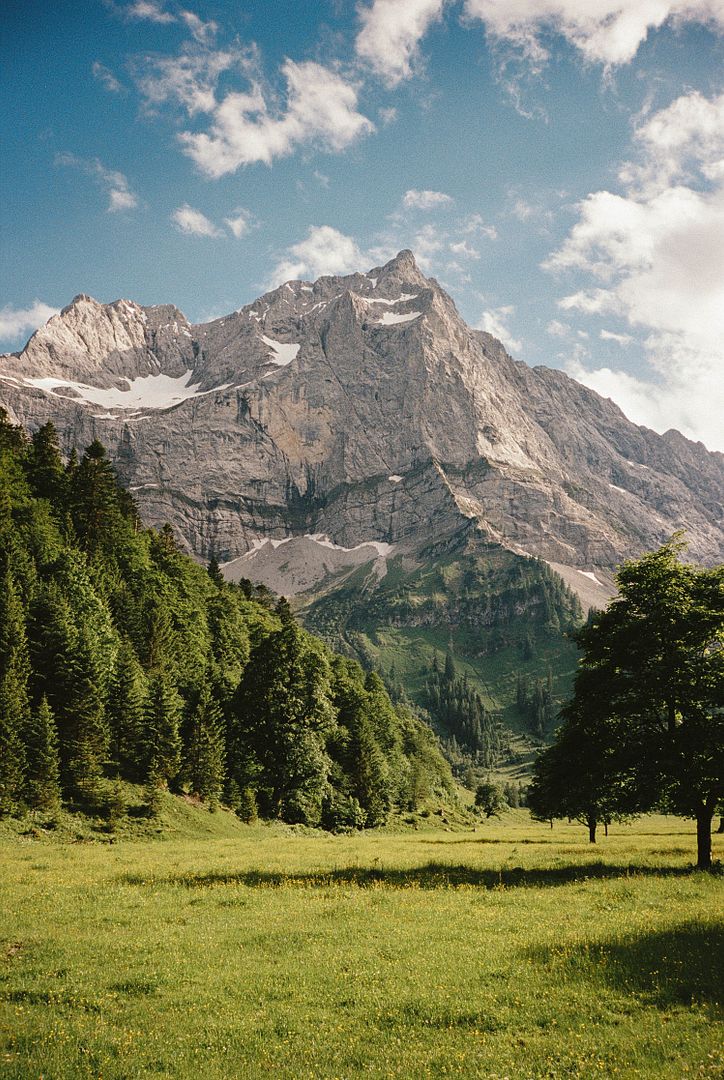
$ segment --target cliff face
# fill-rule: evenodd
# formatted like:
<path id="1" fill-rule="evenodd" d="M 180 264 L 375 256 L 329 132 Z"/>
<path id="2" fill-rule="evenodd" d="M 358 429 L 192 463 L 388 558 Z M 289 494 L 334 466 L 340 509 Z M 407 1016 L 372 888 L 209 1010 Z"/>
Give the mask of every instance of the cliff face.
<path id="1" fill-rule="evenodd" d="M 347 548 L 356 567 L 370 542 L 369 560 L 483 541 L 551 561 L 582 585 L 608 581 L 617 562 L 658 545 L 678 529 L 686 529 L 692 557 L 707 563 L 723 557 L 724 457 L 669 431 L 664 437 L 630 423 L 616 406 L 554 369 L 530 368 L 511 359 L 498 341 L 465 325 L 445 291 L 421 274 L 410 252 L 402 252 L 387 265 L 364 274 L 287 283 L 241 310 L 206 325 L 191 325 L 174 306 L 143 308 L 124 300 L 106 306 L 81 295 L 33 336 L 21 353 L 0 357 L 0 400 L 15 420 L 33 429 L 52 418 L 66 450 L 98 437 L 108 446 L 122 480 L 130 486 L 148 523 L 171 522 L 194 554 L 227 561 L 246 556 L 228 572 L 270 578 L 281 588 L 284 563 L 321 561 L 323 574 L 338 572 Z"/>

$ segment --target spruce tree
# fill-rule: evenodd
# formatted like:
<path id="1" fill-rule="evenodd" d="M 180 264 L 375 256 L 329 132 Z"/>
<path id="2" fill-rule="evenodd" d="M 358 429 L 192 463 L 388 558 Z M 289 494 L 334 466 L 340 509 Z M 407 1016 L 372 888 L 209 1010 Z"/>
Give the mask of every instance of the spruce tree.
<path id="1" fill-rule="evenodd" d="M 24 613 L 11 572 L 7 570 L 0 584 L 0 814 L 18 810 L 22 796 L 26 764 L 24 737 L 30 717 L 28 690 L 28 679 L 30 672 Z"/>
<path id="2" fill-rule="evenodd" d="M 54 718 L 46 697 L 43 697 L 39 706 L 33 710 L 27 734 L 28 762 L 26 781 L 26 799 L 29 807 L 51 813 L 57 812 L 60 807 L 60 775 L 58 737 Z"/>
<path id="3" fill-rule="evenodd" d="M 131 644 L 125 640 L 120 646 L 117 654 L 115 668 L 111 681 L 106 710 L 111 742 L 111 759 L 116 763 L 121 775 L 129 779 L 139 781 L 144 778 L 148 770 L 145 704 L 148 690 L 145 677 Z"/>
<path id="4" fill-rule="evenodd" d="M 146 728 L 148 744 L 147 754 L 149 778 L 153 778 L 162 786 L 173 782 L 179 773 L 182 747 L 180 732 L 180 727 L 182 712 L 182 701 L 165 672 L 161 671 L 155 674 L 151 680 L 146 708 Z"/>
<path id="5" fill-rule="evenodd" d="M 49 500 L 54 507 L 61 508 L 65 500 L 67 487 L 65 470 L 62 462 L 56 429 L 51 422 L 47 422 L 32 436 L 32 446 L 29 462 L 29 475 L 36 495 L 40 498 Z"/>
<path id="6" fill-rule="evenodd" d="M 214 698 L 208 683 L 202 689 L 198 704 L 191 719 L 185 765 L 185 770 L 192 793 L 197 795 L 211 806 L 218 804 L 224 785 L 225 773 L 225 735 L 223 713 L 218 703 Z"/>

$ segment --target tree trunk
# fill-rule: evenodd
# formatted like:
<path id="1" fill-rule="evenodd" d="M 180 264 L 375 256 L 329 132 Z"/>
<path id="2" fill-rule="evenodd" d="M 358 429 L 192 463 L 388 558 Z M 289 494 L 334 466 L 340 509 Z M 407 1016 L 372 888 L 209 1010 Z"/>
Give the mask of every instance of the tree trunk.
<path id="1" fill-rule="evenodd" d="M 697 811 L 697 869 L 704 870 L 710 870 L 712 865 L 711 850 L 711 824 L 713 816 L 713 809 L 707 802 L 698 806 Z"/>
<path id="2" fill-rule="evenodd" d="M 608 821 L 606 821 L 605 820 L 604 825 L 605 836 L 608 837 Z"/>
<path id="3" fill-rule="evenodd" d="M 591 814 L 589 814 L 587 821 L 589 832 L 589 842 L 595 844 L 596 842 L 596 834 L 597 820 L 595 816 Z"/>
<path id="4" fill-rule="evenodd" d="M 720 816 L 719 826 L 717 831 L 720 835 L 724 833 L 724 816 Z"/>

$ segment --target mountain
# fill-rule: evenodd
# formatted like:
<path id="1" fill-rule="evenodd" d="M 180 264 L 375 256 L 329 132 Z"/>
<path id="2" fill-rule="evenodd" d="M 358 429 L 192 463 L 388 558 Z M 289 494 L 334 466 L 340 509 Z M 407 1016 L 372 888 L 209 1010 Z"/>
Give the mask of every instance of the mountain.
<path id="1" fill-rule="evenodd" d="M 221 560 L 230 579 L 252 578 L 295 598 L 311 623 L 357 654 L 390 668 L 409 655 L 415 635 L 427 635 L 420 664 L 405 678 L 421 701 L 424 665 L 451 641 L 493 707 L 508 707 L 515 693 L 511 681 L 528 632 L 542 626 L 536 663 L 570 671 L 574 653 L 561 644 L 560 631 L 579 615 L 576 600 L 550 571 L 559 574 L 587 607 L 603 604 L 613 591 L 613 570 L 621 560 L 657 546 L 679 528 L 686 531 L 692 559 L 709 564 L 724 552 L 724 457 L 671 431 L 662 436 L 629 422 L 617 406 L 558 371 L 515 362 L 495 338 L 467 326 L 440 285 L 420 272 L 411 252 L 403 251 L 385 266 L 347 276 L 289 282 L 224 318 L 194 326 L 173 306 L 143 308 L 125 299 L 106 306 L 82 294 L 33 336 L 21 353 L 0 357 L 0 399 L 15 420 L 32 430 L 52 419 L 65 451 L 101 439 L 148 523 L 170 522 L 190 553 Z M 499 667 L 500 688 L 486 658 L 512 652 Z M 389 649 L 385 634 L 402 635 Z"/>

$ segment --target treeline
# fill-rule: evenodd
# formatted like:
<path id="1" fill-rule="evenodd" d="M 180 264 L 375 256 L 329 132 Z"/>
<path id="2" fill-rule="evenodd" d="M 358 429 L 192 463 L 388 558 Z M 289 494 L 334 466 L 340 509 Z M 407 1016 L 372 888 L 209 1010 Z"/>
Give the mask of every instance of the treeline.
<path id="1" fill-rule="evenodd" d="M 93 811 L 113 778 L 144 784 L 151 813 L 163 788 L 193 794 L 212 806 L 222 801 L 248 820 L 259 814 L 329 828 L 374 826 L 383 823 L 395 807 L 412 809 L 426 799 L 450 789 L 450 773 L 429 730 L 403 706 L 392 704 L 378 676 L 335 654 L 297 625 L 287 604 L 248 583 L 226 584 L 213 560 L 207 571 L 180 552 L 168 525 L 158 532 L 143 528 L 132 498 L 118 483 L 102 445 L 97 441 L 64 463 L 52 424 L 29 437 L 0 410 L 0 812 L 19 812 L 28 807 L 53 812 L 62 803 Z"/>
<path id="2" fill-rule="evenodd" d="M 478 691 L 469 685 L 466 674 L 460 677 L 457 673 L 452 653 L 448 651 L 442 668 L 436 655 L 427 673 L 425 683 L 425 704 L 443 736 L 447 738 L 453 755 L 460 749 L 473 755 L 475 762 L 487 770 L 494 767 L 498 759 L 500 747 L 499 726 L 494 717 L 485 706 Z"/>
<path id="3" fill-rule="evenodd" d="M 553 696 L 552 674 L 549 670 L 546 680 L 536 677 L 531 679 L 526 675 L 518 674 L 516 682 L 516 706 L 519 714 L 530 730 L 532 734 L 539 738 L 543 738 L 546 732 L 550 731 L 557 714 L 557 706 Z"/>

